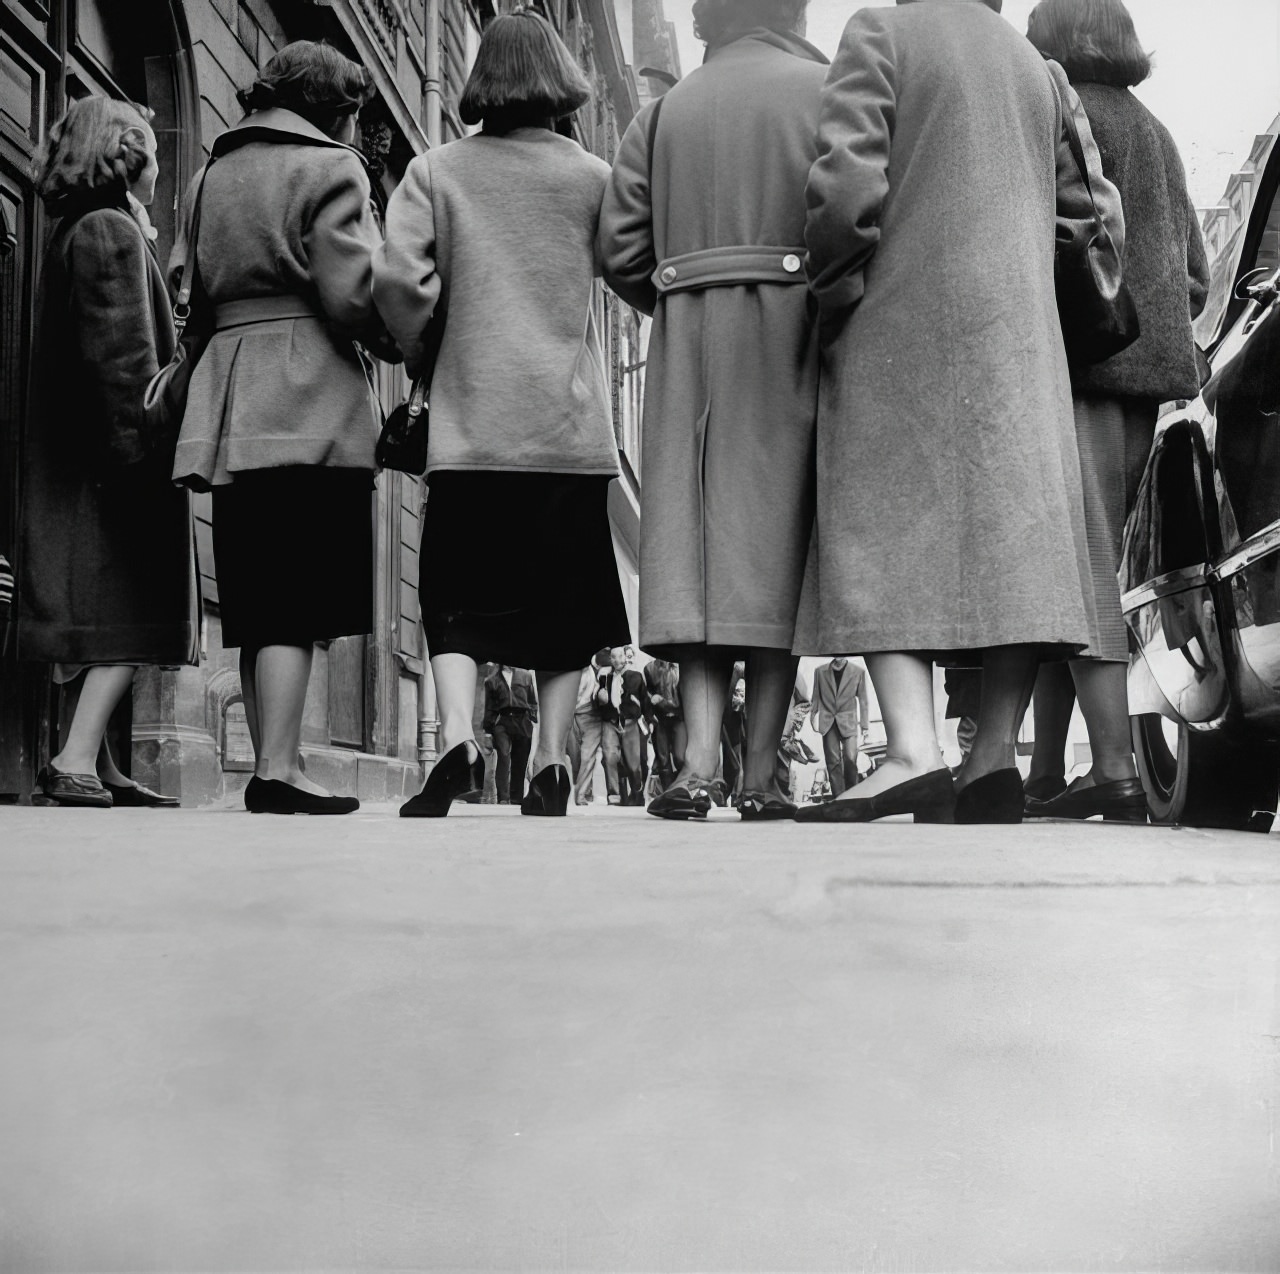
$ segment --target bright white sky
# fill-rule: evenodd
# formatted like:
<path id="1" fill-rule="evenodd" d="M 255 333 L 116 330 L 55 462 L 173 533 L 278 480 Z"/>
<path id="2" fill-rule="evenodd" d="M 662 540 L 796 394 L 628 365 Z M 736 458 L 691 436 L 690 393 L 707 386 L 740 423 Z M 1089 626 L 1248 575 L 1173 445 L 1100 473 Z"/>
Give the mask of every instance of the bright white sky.
<path id="1" fill-rule="evenodd" d="M 1197 206 L 1216 204 L 1231 174 L 1247 154 L 1255 134 L 1268 128 L 1280 111 L 1280 0 L 1127 0 L 1141 40 L 1156 56 L 1156 73 L 1136 91 L 1145 103 L 1169 128 L 1178 143 L 1188 169 L 1191 194 Z M 862 5 L 855 0 L 809 0 L 808 38 L 830 56 L 834 53 L 847 18 Z M 682 64 L 686 73 L 700 63 L 703 50 L 692 31 L 691 0 L 664 0 L 665 13 L 679 31 Z M 1035 0 L 1005 0 L 1004 16 L 1023 32 Z"/>

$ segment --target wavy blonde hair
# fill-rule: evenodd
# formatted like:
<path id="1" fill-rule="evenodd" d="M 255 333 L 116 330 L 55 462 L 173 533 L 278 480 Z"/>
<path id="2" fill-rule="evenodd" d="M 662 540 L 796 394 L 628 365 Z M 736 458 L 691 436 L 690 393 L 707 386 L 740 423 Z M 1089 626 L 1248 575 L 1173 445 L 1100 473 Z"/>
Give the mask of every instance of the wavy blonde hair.
<path id="1" fill-rule="evenodd" d="M 95 96 L 73 102 L 61 119 L 51 127 L 47 141 L 36 163 L 37 190 L 47 206 L 97 189 L 118 187 L 121 196 L 140 175 L 147 165 L 146 135 L 152 113 L 145 107 L 131 102 Z"/>

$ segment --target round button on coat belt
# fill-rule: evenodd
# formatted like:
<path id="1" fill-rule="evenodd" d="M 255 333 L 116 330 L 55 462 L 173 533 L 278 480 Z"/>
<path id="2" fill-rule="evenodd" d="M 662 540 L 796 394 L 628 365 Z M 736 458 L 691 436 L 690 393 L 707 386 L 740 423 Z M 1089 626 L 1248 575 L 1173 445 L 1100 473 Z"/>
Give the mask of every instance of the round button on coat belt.
<path id="1" fill-rule="evenodd" d="M 800 257 L 795 254 L 787 254 L 783 259 L 782 264 L 783 268 L 789 273 L 795 273 L 799 271 L 802 263 Z"/>

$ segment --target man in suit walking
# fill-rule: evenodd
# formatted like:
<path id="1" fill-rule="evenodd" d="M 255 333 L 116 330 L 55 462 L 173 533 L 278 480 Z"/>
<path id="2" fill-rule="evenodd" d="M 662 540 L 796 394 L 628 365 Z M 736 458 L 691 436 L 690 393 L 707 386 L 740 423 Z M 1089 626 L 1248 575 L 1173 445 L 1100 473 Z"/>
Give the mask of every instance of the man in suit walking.
<path id="1" fill-rule="evenodd" d="M 596 701 L 599 686 L 598 678 L 609 665 L 609 648 L 603 648 L 593 656 L 591 664 L 584 669 L 580 678 L 574 725 L 569 738 L 569 753 L 573 769 L 576 805 L 593 804 L 595 773 L 602 751 L 603 716 Z"/>
<path id="2" fill-rule="evenodd" d="M 524 795 L 524 786 L 534 727 L 538 714 L 536 687 L 532 672 L 498 664 L 485 680 L 485 708 L 482 727 L 491 734 L 497 755 L 495 779 L 498 804 L 520 803 Z"/>
<path id="3" fill-rule="evenodd" d="M 815 674 L 811 718 L 814 728 L 822 738 L 831 791 L 836 797 L 858 782 L 857 761 L 860 741 L 866 742 L 869 730 L 869 708 L 865 667 L 841 656 L 818 668 Z"/>
<path id="4" fill-rule="evenodd" d="M 641 674 L 627 668 L 626 647 L 617 647 L 610 651 L 610 670 L 599 675 L 596 701 L 603 718 L 602 746 L 609 805 L 631 804 L 641 791 L 641 741 L 639 721 L 644 709 L 645 681 Z"/>

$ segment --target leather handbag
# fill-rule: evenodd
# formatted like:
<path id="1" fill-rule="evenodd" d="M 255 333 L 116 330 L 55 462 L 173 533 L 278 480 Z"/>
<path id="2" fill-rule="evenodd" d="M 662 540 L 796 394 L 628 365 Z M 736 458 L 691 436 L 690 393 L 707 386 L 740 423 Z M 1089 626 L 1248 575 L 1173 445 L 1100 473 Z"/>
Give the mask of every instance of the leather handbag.
<path id="1" fill-rule="evenodd" d="M 176 445 L 186 407 L 189 386 L 194 367 L 213 333 L 212 311 L 206 299 L 196 289 L 197 270 L 196 257 L 204 183 L 209 169 L 215 160 L 211 157 L 202 172 L 194 203 L 186 254 L 173 307 L 173 323 L 178 337 L 171 360 L 149 382 L 144 395 L 144 411 L 156 434 L 171 438 Z"/>
<path id="2" fill-rule="evenodd" d="M 1076 170 L 1075 178 L 1092 209 L 1092 216 L 1076 220 L 1058 218 L 1056 237 L 1055 274 L 1057 302 L 1069 364 L 1090 365 L 1105 361 L 1137 341 L 1140 329 L 1136 307 L 1124 279 L 1120 254 L 1098 211 L 1076 115 L 1077 105 L 1062 67 L 1047 59 L 1060 99 L 1065 130 Z"/>
<path id="3" fill-rule="evenodd" d="M 426 394 L 426 377 L 420 376 L 413 383 L 408 399 L 396 407 L 385 421 L 377 443 L 375 456 L 378 466 L 383 469 L 392 469 L 421 477 L 426 471 L 428 438 L 428 404 Z"/>

